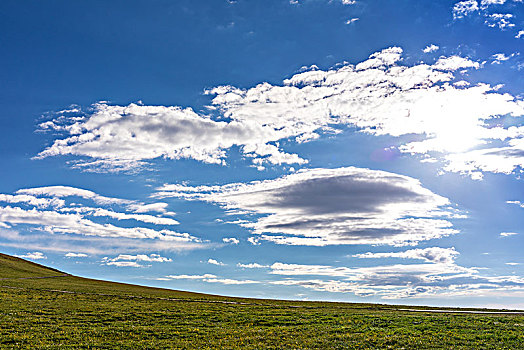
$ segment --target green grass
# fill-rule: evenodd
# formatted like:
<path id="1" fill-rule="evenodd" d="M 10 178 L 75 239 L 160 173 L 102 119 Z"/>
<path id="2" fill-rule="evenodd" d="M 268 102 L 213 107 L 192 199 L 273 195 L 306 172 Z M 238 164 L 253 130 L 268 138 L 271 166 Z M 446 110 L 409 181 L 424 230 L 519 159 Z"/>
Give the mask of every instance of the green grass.
<path id="1" fill-rule="evenodd" d="M 113 348 L 154 349 L 158 348 L 237 349 L 402 349 L 524 349 L 524 315 L 497 314 L 487 315 L 418 313 L 397 310 L 406 307 L 368 304 L 287 301 L 232 298 L 93 280 L 70 276 L 64 277 L 21 279 L 27 277 L 59 276 L 64 273 L 0 254 L 0 278 L 9 278 L 0 280 L 0 348 L 77 348 L 94 349 Z"/>

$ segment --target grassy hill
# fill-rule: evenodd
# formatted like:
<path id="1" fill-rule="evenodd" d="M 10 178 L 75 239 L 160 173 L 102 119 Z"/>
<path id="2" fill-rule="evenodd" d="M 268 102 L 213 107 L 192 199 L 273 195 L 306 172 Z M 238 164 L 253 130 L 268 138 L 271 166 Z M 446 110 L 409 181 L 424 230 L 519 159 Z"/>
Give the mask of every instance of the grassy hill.
<path id="1" fill-rule="evenodd" d="M 456 310 L 452 313 L 418 312 L 408 311 L 408 307 L 371 304 L 284 301 L 225 297 L 155 288 L 81 278 L 17 258 L 0 254 L 0 348 L 98 348 L 263 349 L 345 349 L 349 348 L 362 349 L 434 349 L 438 348 L 455 349 L 524 349 L 524 315 L 492 310 L 493 314 L 468 314 Z"/>
<path id="2" fill-rule="evenodd" d="M 0 278 L 16 278 L 39 277 L 55 276 L 57 275 L 64 274 L 63 272 L 47 267 L 19 258 L 7 255 L 0 253 Z"/>

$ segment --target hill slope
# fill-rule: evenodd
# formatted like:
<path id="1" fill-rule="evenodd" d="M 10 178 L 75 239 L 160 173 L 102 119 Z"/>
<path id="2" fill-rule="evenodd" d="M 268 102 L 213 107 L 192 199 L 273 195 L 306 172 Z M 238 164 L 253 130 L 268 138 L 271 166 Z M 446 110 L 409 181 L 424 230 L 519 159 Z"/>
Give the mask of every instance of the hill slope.
<path id="1" fill-rule="evenodd" d="M 286 348 L 310 349 L 355 348 L 414 348 L 419 349 L 524 348 L 524 315 L 498 313 L 488 314 L 438 314 L 427 312 L 410 312 L 406 307 L 366 304 L 288 301 L 232 298 L 94 280 L 67 275 L 59 271 L 5 255 L 0 255 L 0 348 L 181 348 L 275 349 Z"/>
<path id="2" fill-rule="evenodd" d="M 17 278 L 40 277 L 54 276 L 59 275 L 63 275 L 64 273 L 58 270 L 51 268 L 32 262 L 16 257 L 0 253 L 0 279 L 5 278 Z"/>

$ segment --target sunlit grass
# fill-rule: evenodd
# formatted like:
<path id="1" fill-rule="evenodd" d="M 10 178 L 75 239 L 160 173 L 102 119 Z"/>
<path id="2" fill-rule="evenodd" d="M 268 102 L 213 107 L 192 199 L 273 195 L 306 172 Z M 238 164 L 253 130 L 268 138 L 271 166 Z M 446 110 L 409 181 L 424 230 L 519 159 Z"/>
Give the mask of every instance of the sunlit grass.
<path id="1" fill-rule="evenodd" d="M 456 349 L 524 349 L 524 316 L 518 315 L 429 314 L 400 311 L 395 307 L 382 305 L 283 301 L 228 298 L 83 279 L 71 276 L 45 279 L 0 280 L 0 346 L 6 348 L 127 348 L 270 349 L 348 348 L 401 349 L 433 349 L 437 348 Z M 220 301 L 236 301 L 242 304 L 227 304 Z"/>

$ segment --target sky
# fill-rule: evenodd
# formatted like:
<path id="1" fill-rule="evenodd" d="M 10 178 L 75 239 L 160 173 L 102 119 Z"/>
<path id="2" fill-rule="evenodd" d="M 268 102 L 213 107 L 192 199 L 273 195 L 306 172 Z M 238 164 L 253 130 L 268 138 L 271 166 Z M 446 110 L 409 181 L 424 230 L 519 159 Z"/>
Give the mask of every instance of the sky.
<path id="1" fill-rule="evenodd" d="M 66 1 L 4 1 L 0 8 L 0 251 L 82 276 L 166 288 L 243 297 L 444 306 L 495 307 L 524 310 L 524 184 L 524 2 L 520 0 L 423 1 L 419 0 L 344 0 Z"/>

